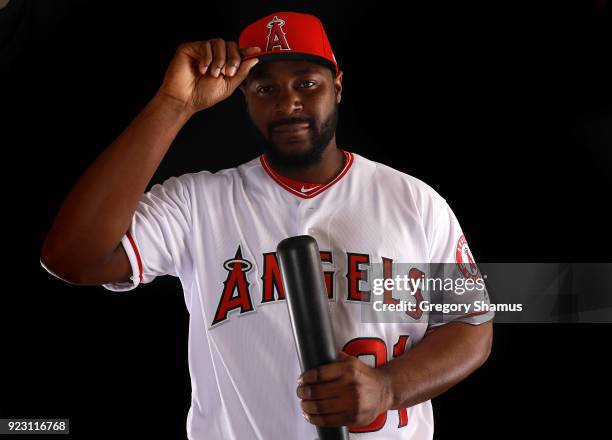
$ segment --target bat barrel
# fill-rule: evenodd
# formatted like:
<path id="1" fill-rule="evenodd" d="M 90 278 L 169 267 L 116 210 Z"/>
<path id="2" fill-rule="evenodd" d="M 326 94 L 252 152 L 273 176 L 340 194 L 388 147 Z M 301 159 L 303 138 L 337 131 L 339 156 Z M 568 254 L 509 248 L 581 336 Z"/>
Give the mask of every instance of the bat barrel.
<path id="1" fill-rule="evenodd" d="M 286 239 L 280 242 L 277 248 L 280 269 L 283 280 L 284 289 L 301 367 L 303 371 L 328 363 L 335 362 L 337 358 L 329 309 L 328 299 L 321 267 L 319 250 L 315 239 L 310 236 L 303 235 Z"/>
<path id="2" fill-rule="evenodd" d="M 337 356 L 329 308 L 329 303 L 322 270 L 319 250 L 316 240 L 308 235 L 299 235 L 282 240 L 277 247 L 277 254 L 292 328 L 302 372 L 321 365 L 337 361 Z M 318 434 L 320 440 L 348 440 L 348 432 L 346 427 L 317 427 Z"/>

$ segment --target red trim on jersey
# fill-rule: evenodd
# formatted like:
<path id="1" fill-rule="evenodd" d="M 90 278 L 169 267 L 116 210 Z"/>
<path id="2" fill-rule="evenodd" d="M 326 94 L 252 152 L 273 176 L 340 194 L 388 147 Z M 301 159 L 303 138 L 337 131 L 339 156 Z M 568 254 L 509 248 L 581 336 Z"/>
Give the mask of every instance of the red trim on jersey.
<path id="1" fill-rule="evenodd" d="M 141 259 L 140 254 L 134 241 L 129 231 L 127 231 L 126 234 L 137 258 L 138 267 L 139 271 L 139 276 L 140 282 L 142 282 L 143 276 L 142 263 Z M 133 284 L 133 280 L 129 280 L 131 281 L 129 282 Z"/>
<path id="2" fill-rule="evenodd" d="M 260 161 L 264 169 L 274 181 L 286 190 L 295 195 L 302 198 L 307 199 L 311 198 L 319 194 L 340 180 L 349 170 L 353 162 L 354 158 L 352 153 L 342 150 L 345 156 L 345 161 L 344 166 L 340 173 L 331 181 L 326 184 L 318 183 L 308 183 L 295 180 L 281 175 L 272 169 L 264 152 L 260 157 Z M 303 192 L 304 189 L 308 192 Z"/>
<path id="3" fill-rule="evenodd" d="M 306 189 L 305 194 L 326 184 L 324 182 L 318 183 L 314 183 L 304 182 L 287 177 L 277 173 L 272 168 L 267 161 L 268 166 L 272 171 L 274 173 L 276 178 L 286 185 L 290 187 L 294 190 L 299 192 L 303 186 Z M 343 167 L 347 160 L 345 155 L 343 159 Z"/>

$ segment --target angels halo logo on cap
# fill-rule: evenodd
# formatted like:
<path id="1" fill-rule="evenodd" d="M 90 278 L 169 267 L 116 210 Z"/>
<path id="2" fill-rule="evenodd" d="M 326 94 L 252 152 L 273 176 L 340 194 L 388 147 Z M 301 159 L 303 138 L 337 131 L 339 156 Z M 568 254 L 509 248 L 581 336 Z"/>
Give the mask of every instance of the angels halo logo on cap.
<path id="1" fill-rule="evenodd" d="M 271 51 L 276 48 L 279 48 L 279 50 L 291 50 L 287 41 L 285 33 L 282 28 L 286 22 L 284 20 L 280 19 L 275 15 L 274 17 L 266 26 L 269 30 L 267 37 L 266 47 L 265 51 L 267 52 Z"/>
<path id="2" fill-rule="evenodd" d="M 240 34 L 238 44 L 241 49 L 253 46 L 261 47 L 259 53 L 244 57 L 244 60 L 255 57 L 259 58 L 260 62 L 279 60 L 303 60 L 318 63 L 330 68 L 336 76 L 340 73 L 338 65 L 322 23 L 316 16 L 308 14 L 295 12 L 275 12 L 259 19 L 245 27 Z"/>

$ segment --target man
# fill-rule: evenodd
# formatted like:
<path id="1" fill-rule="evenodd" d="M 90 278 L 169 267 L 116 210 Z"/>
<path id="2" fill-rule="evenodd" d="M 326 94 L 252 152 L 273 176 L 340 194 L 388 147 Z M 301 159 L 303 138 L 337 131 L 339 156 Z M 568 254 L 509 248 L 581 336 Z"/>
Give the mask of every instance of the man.
<path id="1" fill-rule="evenodd" d="M 67 197 L 43 245 L 41 263 L 51 273 L 68 282 L 84 285 L 101 285 L 112 291 L 127 291 L 164 274 L 180 277 L 190 315 L 189 364 L 192 381 L 192 402 L 186 422 L 189 439 L 314 439 L 317 426 L 350 426 L 351 438 L 395 438 L 430 439 L 433 434 L 433 418 L 430 400 L 465 378 L 488 359 L 492 337 L 492 312 L 462 313 L 441 321 L 424 312 L 404 313 L 393 323 L 366 322 L 361 312 L 373 300 L 365 285 L 368 265 L 375 263 L 446 262 L 467 272 L 475 266 L 459 225 L 446 201 L 422 181 L 337 146 L 335 136 L 343 78 L 320 20 L 312 15 L 277 11 L 245 27 L 238 43 L 217 39 L 180 45 L 155 96 L 119 137 L 90 166 Z M 173 177 L 142 194 L 179 130 L 194 113 L 209 108 L 231 95 L 239 86 L 265 154 L 240 166 L 215 173 L 204 171 Z M 276 244 L 288 236 L 311 234 L 319 245 L 338 350 L 338 362 L 300 373 L 276 257 Z M 417 303 L 428 299 L 419 291 Z"/>

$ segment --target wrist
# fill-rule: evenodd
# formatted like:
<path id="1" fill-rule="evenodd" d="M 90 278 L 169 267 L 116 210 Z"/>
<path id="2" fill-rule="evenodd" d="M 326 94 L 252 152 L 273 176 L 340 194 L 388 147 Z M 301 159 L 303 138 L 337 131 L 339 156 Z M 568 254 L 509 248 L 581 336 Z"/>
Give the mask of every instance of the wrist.
<path id="1" fill-rule="evenodd" d="M 395 402 L 395 394 L 393 390 L 393 381 L 391 375 L 387 369 L 382 368 L 378 368 L 380 373 L 381 381 L 381 403 L 382 407 L 380 413 L 393 409 Z"/>
<path id="2" fill-rule="evenodd" d="M 193 114 L 185 102 L 159 89 L 152 100 L 153 104 L 168 111 L 175 117 L 179 119 L 183 122 L 186 122 Z"/>

